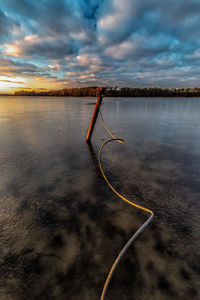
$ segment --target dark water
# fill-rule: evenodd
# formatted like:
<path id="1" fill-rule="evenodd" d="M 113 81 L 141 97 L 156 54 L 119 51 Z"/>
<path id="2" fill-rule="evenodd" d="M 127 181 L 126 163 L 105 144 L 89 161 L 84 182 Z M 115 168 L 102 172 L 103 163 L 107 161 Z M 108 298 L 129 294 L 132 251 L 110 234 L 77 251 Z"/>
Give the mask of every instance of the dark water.
<path id="1" fill-rule="evenodd" d="M 60 98 L 0 97 L 0 294 L 0 299 L 7 300 L 44 299 L 55 299 L 92 300 L 99 299 L 106 276 L 116 256 L 133 233 L 147 218 L 146 214 L 135 209 L 124 203 L 111 192 L 102 178 L 98 168 L 97 156 L 100 145 L 108 137 L 99 118 L 94 134 L 92 148 L 85 143 L 85 137 L 96 99 Z M 106 174 L 117 190 L 130 199 L 153 210 L 155 214 L 153 221 L 128 251 L 118 266 L 110 284 L 106 298 L 112 300 L 139 300 L 200 299 L 200 147 L 200 99 L 155 99 L 104 99 L 102 110 L 104 117 L 113 133 L 127 141 L 123 145 L 114 142 L 107 145 L 103 153 L 103 167 Z"/>

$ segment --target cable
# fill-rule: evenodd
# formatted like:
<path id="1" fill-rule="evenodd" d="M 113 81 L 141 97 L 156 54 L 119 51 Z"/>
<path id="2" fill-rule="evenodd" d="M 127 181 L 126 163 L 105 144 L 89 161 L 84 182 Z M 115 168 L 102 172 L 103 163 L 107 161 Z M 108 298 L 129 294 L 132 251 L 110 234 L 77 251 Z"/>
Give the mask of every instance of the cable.
<path id="1" fill-rule="evenodd" d="M 105 145 L 109 143 L 109 142 L 116 141 L 120 143 L 124 143 L 124 140 L 120 138 L 116 138 L 111 132 L 108 128 L 104 120 L 101 112 L 100 105 L 99 106 L 99 110 L 102 121 L 107 132 L 111 135 L 112 139 L 110 139 L 103 143 L 100 148 L 98 156 L 99 167 L 103 177 L 108 185 L 115 194 L 124 201 L 133 206 L 137 208 L 147 212 L 150 213 L 150 216 L 145 222 L 132 236 L 122 249 L 118 255 L 111 268 L 108 275 L 103 288 L 100 300 L 104 300 L 105 295 L 110 281 L 115 270 L 115 269 L 123 256 L 135 240 L 138 237 L 151 221 L 153 219 L 154 213 L 150 210 L 146 208 L 132 202 L 117 192 L 113 186 L 111 185 L 104 172 L 101 163 L 101 154 L 103 149 Z"/>

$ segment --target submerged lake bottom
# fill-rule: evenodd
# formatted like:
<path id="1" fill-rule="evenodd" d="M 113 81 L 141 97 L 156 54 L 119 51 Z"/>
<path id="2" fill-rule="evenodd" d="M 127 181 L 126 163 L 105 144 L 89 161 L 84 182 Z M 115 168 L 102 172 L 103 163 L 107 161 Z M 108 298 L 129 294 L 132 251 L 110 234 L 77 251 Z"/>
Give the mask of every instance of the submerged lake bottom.
<path id="1" fill-rule="evenodd" d="M 96 300 L 100 298 L 105 279 L 117 255 L 132 235 L 145 221 L 149 215 L 123 202 L 110 190 L 100 173 L 98 163 L 98 152 L 101 144 L 109 138 L 99 117 L 93 134 L 91 147 L 84 141 L 94 108 L 96 98 L 28 97 L 16 97 L 0 97 L 0 296 L 1 300 L 50 299 Z M 125 140 L 123 144 L 112 142 L 105 146 L 102 155 L 102 166 L 107 177 L 115 189 L 131 201 L 148 208 L 154 212 L 154 219 L 129 249 L 116 269 L 111 281 L 105 298 L 109 300 L 163 300 L 180 300 L 200 300 L 200 133 L 200 98 L 104 98 L 102 106 L 102 113 L 107 124 L 114 135 Z"/>

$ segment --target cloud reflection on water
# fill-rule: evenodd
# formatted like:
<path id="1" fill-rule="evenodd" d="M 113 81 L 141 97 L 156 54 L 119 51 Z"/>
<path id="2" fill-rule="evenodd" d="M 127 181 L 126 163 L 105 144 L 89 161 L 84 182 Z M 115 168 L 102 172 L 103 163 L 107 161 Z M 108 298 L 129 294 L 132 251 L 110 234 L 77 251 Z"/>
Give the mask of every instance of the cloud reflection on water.
<path id="1" fill-rule="evenodd" d="M 3 150 L 0 155 L 1 193 L 0 237 L 1 268 L 0 295 L 14 300 L 23 299 L 98 299 L 107 274 L 116 256 L 134 231 L 139 227 L 146 218 L 145 214 L 130 207 L 115 197 L 99 175 L 96 154 L 102 141 L 106 136 L 99 121 L 93 139 L 93 150 L 88 148 L 85 142 L 85 135 L 93 108 L 88 99 L 33 99 L 29 98 L 5 100 L 1 98 L 0 105 L 4 107 L 3 117 L 9 118 L 0 132 L 1 146 Z M 199 170 L 196 166 L 200 159 L 199 152 L 200 145 L 197 139 L 199 131 L 198 103 L 196 99 L 123 99 L 106 99 L 102 108 L 105 119 L 109 121 L 111 128 L 126 136 L 126 144 L 118 145 L 114 143 L 106 148 L 103 154 L 103 166 L 107 175 L 120 192 L 124 194 L 130 199 L 151 208 L 155 213 L 155 219 L 130 249 L 120 263 L 114 275 L 107 294 L 107 299 L 186 299 L 191 298 L 198 299 L 199 268 L 197 262 L 199 255 L 198 230 L 199 226 L 198 211 L 199 207 L 198 198 Z M 13 110 L 5 110 L 6 102 Z"/>

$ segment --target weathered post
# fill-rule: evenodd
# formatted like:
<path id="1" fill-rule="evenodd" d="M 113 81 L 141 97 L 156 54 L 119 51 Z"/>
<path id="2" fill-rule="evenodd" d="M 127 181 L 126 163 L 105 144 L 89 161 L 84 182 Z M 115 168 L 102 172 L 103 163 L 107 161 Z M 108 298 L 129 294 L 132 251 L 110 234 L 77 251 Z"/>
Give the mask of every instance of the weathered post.
<path id="1" fill-rule="evenodd" d="M 86 142 L 90 143 L 91 137 L 94 129 L 98 114 L 99 110 L 99 108 L 101 105 L 103 98 L 105 90 L 105 88 L 104 87 L 100 87 L 97 91 L 97 100 L 93 114 L 90 124 L 87 134 L 86 138 Z"/>

